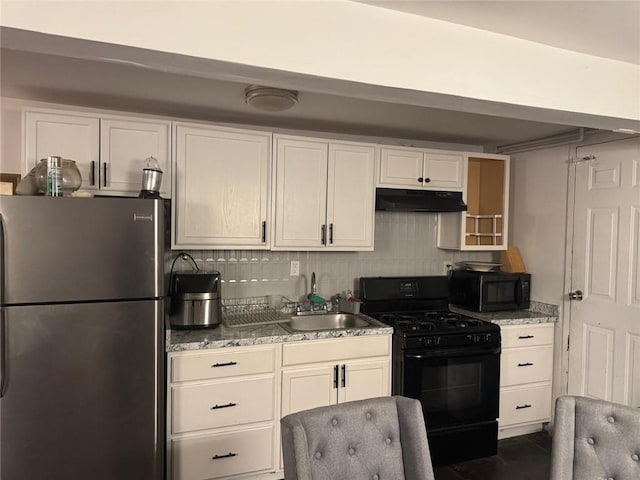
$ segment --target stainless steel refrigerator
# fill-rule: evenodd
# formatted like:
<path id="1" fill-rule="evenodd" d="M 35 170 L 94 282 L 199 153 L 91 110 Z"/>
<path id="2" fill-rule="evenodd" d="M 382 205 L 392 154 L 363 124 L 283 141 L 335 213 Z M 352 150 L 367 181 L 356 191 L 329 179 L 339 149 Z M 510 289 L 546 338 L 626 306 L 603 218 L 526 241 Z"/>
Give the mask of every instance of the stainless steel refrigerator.
<path id="1" fill-rule="evenodd" d="M 164 204 L 162 200 L 127 198 L 66 198 L 0 196 L 0 296 L 1 306 L 0 329 L 0 479 L 5 480 L 154 480 L 163 478 L 164 424 L 164 324 L 163 320 L 164 222 Z"/>

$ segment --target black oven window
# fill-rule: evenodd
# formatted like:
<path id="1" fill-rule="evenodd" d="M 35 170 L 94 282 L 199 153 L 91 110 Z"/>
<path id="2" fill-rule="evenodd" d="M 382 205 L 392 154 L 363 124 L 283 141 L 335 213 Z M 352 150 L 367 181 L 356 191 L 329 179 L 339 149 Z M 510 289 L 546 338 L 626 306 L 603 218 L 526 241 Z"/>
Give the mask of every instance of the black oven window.
<path id="1" fill-rule="evenodd" d="M 404 380 L 405 395 L 421 400 L 428 428 L 432 429 L 469 423 L 493 420 L 498 416 L 499 355 L 475 356 L 447 358 L 435 358 L 407 361 Z"/>

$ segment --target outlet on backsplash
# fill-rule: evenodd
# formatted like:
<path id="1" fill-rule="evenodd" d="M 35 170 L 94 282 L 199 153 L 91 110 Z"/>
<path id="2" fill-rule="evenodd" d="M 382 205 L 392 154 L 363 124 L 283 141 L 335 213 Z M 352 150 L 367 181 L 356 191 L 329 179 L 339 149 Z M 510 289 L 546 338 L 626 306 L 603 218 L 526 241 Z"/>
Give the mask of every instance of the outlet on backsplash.
<path id="1" fill-rule="evenodd" d="M 300 262 L 296 260 L 292 260 L 290 264 L 290 276 L 299 276 L 300 272 Z"/>

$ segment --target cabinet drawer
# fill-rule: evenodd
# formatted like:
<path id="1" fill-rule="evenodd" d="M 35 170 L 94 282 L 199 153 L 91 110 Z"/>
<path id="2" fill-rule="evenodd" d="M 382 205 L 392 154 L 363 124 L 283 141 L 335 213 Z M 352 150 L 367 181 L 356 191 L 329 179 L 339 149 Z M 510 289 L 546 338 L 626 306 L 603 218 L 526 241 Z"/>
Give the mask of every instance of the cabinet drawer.
<path id="1" fill-rule="evenodd" d="M 501 328 L 502 344 L 502 348 L 525 347 L 543 345 L 549 345 L 553 344 L 554 330 L 554 324 L 533 324 L 529 325 L 505 326 Z"/>
<path id="2" fill-rule="evenodd" d="M 172 480 L 203 480 L 257 472 L 274 470 L 273 433 L 273 427 L 266 427 L 251 430 L 215 435 L 177 439 L 172 440 Z"/>
<path id="3" fill-rule="evenodd" d="M 257 349 L 231 348 L 220 351 L 194 354 L 190 353 L 174 355 L 171 359 L 171 382 L 202 380 L 224 378 L 241 375 L 267 373 L 275 372 L 275 352 L 274 347 L 264 347 Z"/>
<path id="4" fill-rule="evenodd" d="M 506 426 L 537 421 L 541 422 L 550 420 L 551 404 L 551 385 L 542 385 L 540 386 L 501 390 L 500 400 L 499 424 L 501 428 Z"/>
<path id="5" fill-rule="evenodd" d="M 287 343 L 283 345 L 283 366 L 311 363 L 339 361 L 378 356 L 388 356 L 390 352 L 390 337 L 386 335 L 371 335 L 363 337 L 309 341 L 293 343 Z"/>
<path id="6" fill-rule="evenodd" d="M 505 386 L 546 381 L 550 381 L 552 377 L 553 353 L 553 348 L 550 344 L 549 346 L 524 348 L 518 349 L 504 349 L 501 356 L 501 380 L 500 385 Z"/>
<path id="7" fill-rule="evenodd" d="M 171 430 L 173 434 L 191 431 L 272 420 L 273 416 L 275 384 L 274 376 L 265 378 L 222 382 L 196 385 L 175 386 L 171 388 L 171 417 L 172 421 Z"/>

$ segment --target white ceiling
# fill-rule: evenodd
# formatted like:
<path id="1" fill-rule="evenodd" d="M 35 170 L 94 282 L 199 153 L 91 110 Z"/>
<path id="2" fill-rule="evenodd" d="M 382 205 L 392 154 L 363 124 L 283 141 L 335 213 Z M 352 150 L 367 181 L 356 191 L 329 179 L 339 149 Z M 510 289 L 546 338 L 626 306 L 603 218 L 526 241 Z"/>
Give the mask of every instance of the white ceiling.
<path id="1" fill-rule="evenodd" d="M 435 0 L 409 1 L 360 1 L 363 3 L 446 21 L 536 42 L 568 50 L 640 65 L 640 0 L 603 0 L 597 1 L 559 0 L 549 1 L 513 0 L 501 1 L 481 0 L 469 1 L 457 0 L 439 1 Z"/>
<path id="2" fill-rule="evenodd" d="M 349 86 L 333 89 L 300 89 L 300 103 L 290 111 L 275 114 L 259 113 L 245 104 L 243 93 L 248 75 L 222 79 L 186 73 L 172 73 L 121 63 L 105 62 L 84 58 L 80 55 L 66 56 L 59 52 L 48 54 L 46 48 L 24 48 L 24 38 L 10 36 L 4 28 L 2 32 L 3 47 L 0 58 L 0 95 L 9 97 L 203 120 L 357 135 L 491 146 L 507 144 L 564 132 L 582 125 L 561 117 L 529 116 L 510 118 L 501 115 L 500 107 L 482 110 L 492 115 L 470 113 L 472 108 L 452 110 L 369 100 L 351 95 Z M 629 21 L 638 15 L 640 2 L 374 2 L 378 6 L 428 16 L 566 48 L 580 49 L 611 58 L 637 58 L 640 47 L 640 22 Z M 255 83 L 273 78 L 273 72 L 252 73 Z M 285 80 L 291 86 L 298 80 L 303 88 L 306 81 L 292 77 Z M 618 28 L 610 28 L 608 21 L 618 21 Z M 594 43 L 595 31 L 600 41 Z M 52 40 L 44 38 L 41 43 Z"/>

